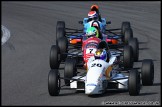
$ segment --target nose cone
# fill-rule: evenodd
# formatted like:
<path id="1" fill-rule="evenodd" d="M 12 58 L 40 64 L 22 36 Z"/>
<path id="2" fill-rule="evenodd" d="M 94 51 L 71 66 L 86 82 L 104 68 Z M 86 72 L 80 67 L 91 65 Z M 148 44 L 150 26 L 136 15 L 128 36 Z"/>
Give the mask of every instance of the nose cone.
<path id="1" fill-rule="evenodd" d="M 96 85 L 94 84 L 90 84 L 92 85 L 87 85 L 85 88 L 85 94 L 89 94 L 87 95 L 91 94 L 89 95 L 96 94 L 100 94 L 101 93 L 99 87 Z"/>

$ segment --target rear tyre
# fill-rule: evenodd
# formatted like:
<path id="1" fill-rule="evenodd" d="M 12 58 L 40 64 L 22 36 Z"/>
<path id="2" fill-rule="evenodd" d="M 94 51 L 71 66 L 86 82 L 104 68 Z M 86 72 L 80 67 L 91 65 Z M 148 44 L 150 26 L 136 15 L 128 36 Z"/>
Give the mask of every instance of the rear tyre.
<path id="1" fill-rule="evenodd" d="M 58 69 L 60 64 L 60 60 L 59 56 L 60 54 L 59 53 L 59 49 L 57 45 L 53 45 L 51 46 L 50 55 L 50 68 L 53 69 Z"/>
<path id="2" fill-rule="evenodd" d="M 128 44 L 128 40 L 131 38 L 133 38 L 133 30 L 130 28 L 126 28 L 124 33 L 124 37 L 122 41 L 127 45 Z"/>
<path id="3" fill-rule="evenodd" d="M 77 75 L 76 61 L 75 59 L 68 58 L 65 63 L 64 73 L 64 77 L 67 78 L 71 79 L 72 77 Z M 65 79 L 65 83 L 68 87 L 70 84 L 70 80 Z"/>
<path id="4" fill-rule="evenodd" d="M 61 37 L 65 35 L 65 22 L 63 21 L 57 21 L 56 30 L 57 40 L 60 36 Z M 59 30 L 60 29 L 62 30 Z"/>
<path id="5" fill-rule="evenodd" d="M 133 53 L 133 57 L 135 59 L 133 60 L 137 62 L 139 57 L 139 46 L 138 39 L 136 38 L 130 38 L 128 42 L 128 45 L 132 47 Z"/>
<path id="6" fill-rule="evenodd" d="M 65 29 L 65 22 L 63 21 L 57 21 L 56 31 L 59 29 L 57 28 L 61 28 Z"/>
<path id="7" fill-rule="evenodd" d="M 134 96 L 139 95 L 140 91 L 140 75 L 138 71 L 134 69 L 132 69 L 129 74 L 128 86 L 129 94 L 130 96 Z"/>
<path id="8" fill-rule="evenodd" d="M 142 85 L 147 86 L 153 85 L 154 79 L 154 64 L 152 60 L 150 59 L 146 59 L 142 61 L 142 67 L 141 72 L 142 76 L 141 74 L 142 78 Z"/>
<path id="9" fill-rule="evenodd" d="M 133 62 L 132 53 L 132 47 L 128 45 L 126 45 L 125 47 L 124 45 L 124 49 L 123 60 L 123 65 L 125 69 L 130 68 L 134 67 L 133 66 Z"/>
<path id="10" fill-rule="evenodd" d="M 127 28 L 131 28 L 130 22 L 126 21 L 127 22 L 122 22 L 121 31 L 121 32 L 124 36 L 125 29 Z"/>
<path id="11" fill-rule="evenodd" d="M 57 69 L 53 69 L 51 70 L 50 71 L 48 77 L 48 91 L 51 96 L 58 96 L 60 91 L 60 86 L 61 82 L 60 81 L 60 77 L 59 73 Z"/>

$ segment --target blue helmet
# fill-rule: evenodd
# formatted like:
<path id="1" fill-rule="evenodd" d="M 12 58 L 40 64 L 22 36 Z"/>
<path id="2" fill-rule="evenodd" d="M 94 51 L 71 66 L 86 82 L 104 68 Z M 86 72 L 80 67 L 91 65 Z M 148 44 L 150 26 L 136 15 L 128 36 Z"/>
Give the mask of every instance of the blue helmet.
<path id="1" fill-rule="evenodd" d="M 100 59 L 106 61 L 107 59 L 107 54 L 106 50 L 102 49 L 98 49 L 95 54 L 95 59 Z"/>

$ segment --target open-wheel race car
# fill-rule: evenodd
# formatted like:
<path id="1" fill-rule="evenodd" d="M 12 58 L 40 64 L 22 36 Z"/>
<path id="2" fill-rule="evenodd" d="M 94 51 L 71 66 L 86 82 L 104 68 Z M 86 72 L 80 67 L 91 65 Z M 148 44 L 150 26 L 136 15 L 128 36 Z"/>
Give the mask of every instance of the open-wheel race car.
<path id="1" fill-rule="evenodd" d="M 53 45 L 52 46 L 50 52 L 50 65 L 51 69 L 58 69 L 61 62 L 67 62 L 65 61 L 69 58 L 75 59 L 76 66 L 81 66 L 85 68 L 87 67 L 87 63 L 89 58 L 92 56 L 94 56 L 95 53 L 98 48 L 105 48 L 107 50 L 115 50 L 121 53 L 120 55 L 125 58 L 121 58 L 120 62 L 124 64 L 124 68 L 131 68 L 133 65 L 133 61 L 134 59 L 133 54 L 133 50 L 131 46 L 129 48 L 129 50 L 124 50 L 124 47 L 120 48 L 113 49 L 109 48 L 109 46 L 107 42 L 100 39 L 96 37 L 92 37 L 86 38 L 88 37 L 84 36 L 82 41 L 82 45 L 79 46 L 82 46 L 78 48 L 76 47 L 72 47 L 66 48 L 67 42 L 64 37 L 59 38 L 58 43 L 59 44 Z M 129 46 L 130 45 L 127 45 L 125 46 Z M 63 49 L 60 49 L 61 48 Z"/>
<path id="2" fill-rule="evenodd" d="M 133 51 L 133 53 L 134 61 L 138 61 L 139 53 L 139 46 L 138 39 L 133 37 L 133 33 L 132 29 L 130 25 L 130 22 L 123 22 L 122 25 L 122 27 L 117 29 L 108 29 L 107 31 L 106 26 L 104 31 L 98 30 L 99 31 L 99 35 L 102 35 L 98 38 L 107 42 L 109 46 L 109 48 L 118 48 L 122 47 L 126 45 L 130 45 L 132 47 Z M 60 53 L 67 52 L 69 46 L 73 46 L 76 49 L 81 49 L 82 47 L 83 42 L 86 35 L 85 28 L 79 30 L 77 29 L 66 28 L 65 26 L 65 22 L 63 21 L 59 21 L 57 22 L 56 31 L 56 43 L 60 48 Z M 98 24 L 99 26 L 99 22 L 95 21 L 93 21 L 92 24 Z M 99 29 L 101 29 L 100 26 Z M 117 31 L 119 32 L 114 32 Z"/>
<path id="3" fill-rule="evenodd" d="M 123 69 L 120 64 L 119 62 L 120 58 L 119 58 L 121 53 L 116 51 L 110 51 L 111 58 L 110 56 L 109 61 L 105 61 L 101 59 L 94 59 L 93 56 L 89 59 L 87 67 L 87 72 L 85 72 L 79 75 L 77 75 L 77 69 L 75 59 L 71 58 L 68 58 L 65 65 L 64 72 L 64 77 L 60 77 L 59 69 L 51 69 L 48 76 L 48 89 L 49 93 L 51 96 L 55 96 L 59 95 L 60 91 L 63 86 L 68 86 L 72 89 L 81 90 L 85 91 L 85 94 L 90 95 L 102 94 L 107 91 L 105 90 L 113 89 L 118 90 L 123 89 L 128 90 L 130 95 L 132 96 L 136 96 L 140 93 L 141 81 L 142 79 L 142 85 L 151 85 L 153 84 L 154 76 L 154 65 L 152 60 L 148 59 L 143 60 L 142 63 L 141 72 L 139 72 L 135 69 Z M 128 52 L 131 56 L 130 51 L 130 46 L 125 46 L 124 50 L 130 52 Z M 61 85 L 61 79 L 64 79 L 65 83 L 65 85 Z"/>
<path id="4" fill-rule="evenodd" d="M 52 96 L 59 95 L 59 94 L 61 87 L 66 86 L 70 86 L 69 88 L 75 89 L 78 90 L 84 90 L 86 94 L 91 95 L 104 93 L 106 90 L 111 89 L 124 89 L 128 90 L 130 95 L 138 95 L 140 91 L 140 77 L 142 78 L 142 84 L 145 85 L 153 85 L 154 69 L 153 61 L 151 60 L 145 60 L 142 62 L 141 75 L 141 77 L 140 74 L 136 69 L 133 69 L 133 54 L 132 47 L 128 45 L 125 46 L 121 49 L 109 49 L 107 43 L 108 42 L 102 41 L 96 37 L 90 37 L 92 38 L 88 38 L 83 41 L 82 50 L 80 50 L 80 52 L 74 54 L 70 53 L 67 53 L 61 54 L 58 45 L 53 45 L 51 49 L 50 58 L 51 64 L 53 63 L 54 68 L 50 70 L 48 77 L 48 90 L 50 95 Z M 106 50 L 107 54 L 109 60 L 104 61 L 100 59 L 96 59 L 96 60 L 90 62 L 90 58 L 94 57 L 95 51 L 101 48 Z M 63 57 L 65 58 L 64 77 L 60 77 L 59 68 L 60 62 Z M 84 67 L 85 72 L 79 75 L 77 71 L 77 65 L 82 62 L 85 62 L 86 67 Z M 64 79 L 65 84 L 61 86 L 61 82 L 59 80 Z M 129 73 L 127 75 L 123 74 L 125 73 Z M 81 54 L 77 54 L 81 52 L 83 53 Z"/>

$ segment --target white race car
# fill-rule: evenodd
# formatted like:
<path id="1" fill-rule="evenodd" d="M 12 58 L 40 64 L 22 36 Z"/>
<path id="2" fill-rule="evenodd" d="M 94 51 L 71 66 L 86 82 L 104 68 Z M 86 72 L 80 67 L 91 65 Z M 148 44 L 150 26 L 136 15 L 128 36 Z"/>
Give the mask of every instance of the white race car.
<path id="1" fill-rule="evenodd" d="M 91 57 L 88 62 L 88 67 L 87 72 L 84 72 L 85 75 L 75 76 L 71 77 L 73 78 L 68 78 L 60 77 L 59 73 L 57 69 L 53 69 L 49 72 L 48 79 L 48 89 L 49 93 L 51 96 L 55 96 L 59 95 L 60 90 L 62 86 L 61 85 L 60 79 L 69 80 L 70 82 L 69 84 L 71 89 L 72 88 L 78 90 L 84 90 L 85 92 L 85 94 L 90 95 L 101 94 L 105 92 L 106 90 L 111 89 L 125 89 L 129 91 L 129 94 L 134 96 L 139 94 L 140 92 L 140 88 L 141 84 L 140 79 L 140 73 L 135 69 L 127 70 L 129 73 L 129 75 L 124 75 L 124 74 L 120 69 L 119 65 L 116 63 L 118 55 L 117 53 L 115 54 L 112 52 L 109 62 L 99 59 L 94 59 L 94 57 Z M 142 65 L 141 73 L 142 79 L 142 84 L 145 85 L 153 85 L 154 69 L 153 61 L 151 60 L 143 60 Z"/>

